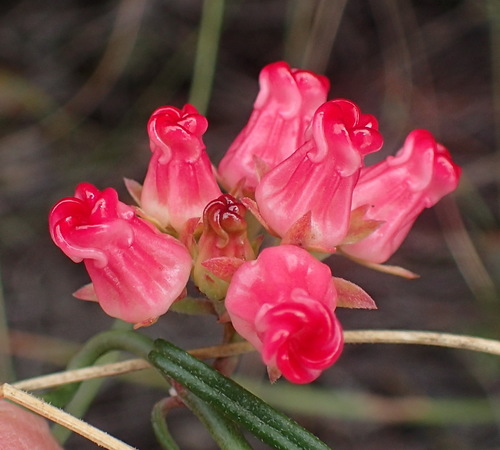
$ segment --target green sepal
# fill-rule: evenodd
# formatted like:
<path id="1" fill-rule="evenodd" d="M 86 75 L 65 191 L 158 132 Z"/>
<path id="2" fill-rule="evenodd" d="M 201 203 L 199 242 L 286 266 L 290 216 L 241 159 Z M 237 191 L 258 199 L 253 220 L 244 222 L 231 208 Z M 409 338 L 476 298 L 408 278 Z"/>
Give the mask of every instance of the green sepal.
<path id="1" fill-rule="evenodd" d="M 205 315 L 210 314 L 215 315 L 217 314 L 214 307 L 212 302 L 205 298 L 188 297 L 184 297 L 184 298 L 175 302 L 171 305 L 170 310 L 179 313 L 190 315 Z"/>

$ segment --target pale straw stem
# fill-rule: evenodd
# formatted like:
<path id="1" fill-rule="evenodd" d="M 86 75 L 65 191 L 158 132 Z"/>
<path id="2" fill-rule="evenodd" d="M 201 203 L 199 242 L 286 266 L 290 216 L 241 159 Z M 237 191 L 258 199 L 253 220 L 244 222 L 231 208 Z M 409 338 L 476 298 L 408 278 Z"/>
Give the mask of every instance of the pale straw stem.
<path id="1" fill-rule="evenodd" d="M 65 427 L 66 428 L 79 434 L 103 448 L 114 450 L 128 450 L 134 448 L 81 420 L 49 404 L 30 394 L 6 383 L 0 386 L 0 398 L 5 398 L 34 412 Z"/>

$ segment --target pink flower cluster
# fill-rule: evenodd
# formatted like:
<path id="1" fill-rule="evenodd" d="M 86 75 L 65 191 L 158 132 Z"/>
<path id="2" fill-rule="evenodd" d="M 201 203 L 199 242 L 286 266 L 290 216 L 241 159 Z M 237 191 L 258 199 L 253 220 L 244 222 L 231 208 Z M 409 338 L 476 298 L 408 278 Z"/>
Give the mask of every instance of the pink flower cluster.
<path id="1" fill-rule="evenodd" d="M 342 329 L 335 314 L 336 306 L 373 308 L 373 300 L 354 284 L 333 277 L 330 269 L 309 252 L 329 254 L 338 251 L 354 259 L 378 264 L 387 261 L 403 241 L 419 214 L 457 187 L 461 172 L 443 146 L 437 143 L 427 130 L 412 131 L 398 154 L 370 167 L 364 167 L 364 156 L 380 149 L 383 143 L 376 119 L 346 99 L 327 100 L 328 79 L 308 71 L 294 69 L 279 61 L 264 68 L 260 77 L 260 90 L 248 123 L 232 144 L 216 170 L 209 161 L 202 138 L 209 123 L 191 104 L 180 110 L 170 105 L 155 110 L 148 125 L 152 156 L 143 186 L 129 179 L 125 182 L 138 207 L 131 207 L 119 201 L 115 190 L 108 188 L 101 191 L 85 182 L 77 187 L 75 195 L 57 202 L 50 214 L 50 232 L 55 243 L 75 262 L 84 261 L 93 283 L 77 291 L 77 297 L 98 301 L 107 314 L 141 326 L 151 324 L 183 295 L 190 274 L 197 288 L 213 302 L 222 319 L 229 317 L 236 331 L 256 347 L 274 380 L 282 374 L 293 383 L 306 383 L 315 379 L 338 359 L 343 347 Z M 280 245 L 259 250 L 264 231 L 280 239 Z"/>

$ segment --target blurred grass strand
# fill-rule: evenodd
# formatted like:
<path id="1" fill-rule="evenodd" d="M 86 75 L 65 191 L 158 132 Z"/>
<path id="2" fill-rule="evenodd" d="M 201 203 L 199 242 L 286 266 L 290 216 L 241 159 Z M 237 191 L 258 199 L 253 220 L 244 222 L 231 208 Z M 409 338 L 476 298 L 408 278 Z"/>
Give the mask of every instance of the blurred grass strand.
<path id="1" fill-rule="evenodd" d="M 115 166 L 117 160 L 124 157 L 123 149 L 130 146 L 130 131 L 138 117 L 144 117 L 145 122 L 154 109 L 162 105 L 169 104 L 174 96 L 179 92 L 182 85 L 191 79 L 192 72 L 191 63 L 186 56 L 192 54 L 196 44 L 196 33 L 190 33 L 183 40 L 173 55 L 165 61 L 160 71 L 145 89 L 130 108 L 125 111 L 120 122 L 114 127 L 110 131 L 92 151 L 94 155 L 102 161 L 101 155 L 106 155 L 110 163 Z"/>
<path id="2" fill-rule="evenodd" d="M 391 125 L 392 132 L 399 142 L 407 130 L 407 124 L 410 113 L 414 88 L 411 67 L 411 54 L 409 46 L 409 35 L 412 31 L 410 26 L 405 22 L 406 11 L 402 8 L 411 8 L 411 4 L 402 3 L 391 0 L 371 0 L 370 5 L 376 25 L 376 29 L 379 36 L 381 51 L 383 62 L 384 90 L 383 103 L 381 107 L 381 116 L 379 122 Z"/>
<path id="3" fill-rule="evenodd" d="M 496 288 L 495 284 L 490 276 L 483 263 L 466 228 L 455 200 L 452 196 L 447 196 L 440 201 L 434 208 L 443 229 L 444 238 L 457 265 L 465 281 L 478 301 L 487 304 L 493 302 L 498 301 Z"/>
<path id="4" fill-rule="evenodd" d="M 302 0 L 289 0 L 287 5 L 286 34 L 284 46 L 284 59 L 293 67 L 298 67 L 302 64 L 302 60 L 313 20 L 315 11 L 317 7 L 317 0 L 304 1 Z"/>
<path id="5" fill-rule="evenodd" d="M 441 226 L 446 243 L 463 278 L 477 300 L 484 304 L 490 304 L 497 299 L 496 287 L 484 264 L 464 223 L 459 209 L 453 195 L 448 195 L 433 207 Z M 434 124 L 433 131 L 438 132 L 444 115 L 441 111 L 437 98 L 434 79 L 429 59 L 434 49 L 434 44 L 428 48 L 424 39 L 424 31 L 419 27 L 415 13 L 412 8 L 408 7 L 405 14 L 407 27 L 415 31 L 411 35 L 411 49 L 414 54 L 412 59 L 419 62 L 419 67 L 424 83 L 427 87 L 426 92 L 427 102 L 432 106 L 429 110 Z"/>
<path id="6" fill-rule="evenodd" d="M 136 42 L 141 22 L 148 0 L 121 0 L 117 8 L 116 19 L 105 50 L 96 68 L 86 81 L 73 96 L 65 104 L 57 106 L 51 97 L 35 86 L 30 86 L 28 81 L 22 80 L 26 88 L 30 89 L 34 94 L 36 89 L 42 93 L 38 96 L 43 99 L 41 114 L 47 110 L 48 114 L 34 125 L 22 129 L 8 135 L 0 140 L 0 146 L 8 148 L 11 142 L 23 135 L 27 135 L 41 127 L 47 133 L 46 146 L 67 135 L 73 130 L 103 101 L 123 72 L 133 50 Z M 0 81 L 6 78 L 4 73 L 0 73 Z M 48 112 L 50 108 L 53 112 Z"/>
<path id="7" fill-rule="evenodd" d="M 298 386 L 282 382 L 272 385 L 245 378 L 237 377 L 237 381 L 253 393 L 268 402 L 273 406 L 290 414 L 297 414 L 312 418 L 338 419 L 371 423 L 389 423 L 394 424 L 411 423 L 417 425 L 474 424 L 486 424 L 496 421 L 488 400 L 472 398 L 433 398 L 417 396 L 399 397 L 394 398 L 362 392 L 325 389 L 316 385 Z"/>
<path id="8" fill-rule="evenodd" d="M 314 19 L 304 51 L 301 67 L 321 74 L 325 73 L 341 20 L 348 0 L 319 0 L 319 2 L 314 15 Z"/>
<path id="9" fill-rule="evenodd" d="M 70 358 L 81 348 L 81 344 L 65 339 L 60 339 L 39 334 L 31 333 L 23 331 L 10 329 L 9 333 L 10 349 L 13 356 L 32 359 L 59 366 L 65 366 Z"/>
<path id="10" fill-rule="evenodd" d="M 149 0 L 121 0 L 118 4 L 115 23 L 112 30 L 105 50 L 96 68 L 87 80 L 66 104 L 62 105 L 59 109 L 40 122 L 46 127 L 57 137 L 66 134 L 72 126 L 68 121 L 68 116 L 75 112 L 85 116 L 92 112 L 105 98 L 125 69 L 136 42 L 145 8 Z"/>
<path id="11" fill-rule="evenodd" d="M 203 6 L 201 21 L 199 29 L 198 41 L 193 73 L 193 78 L 188 102 L 196 107 L 201 114 L 206 114 L 208 107 L 211 95 L 216 64 L 220 37 L 222 28 L 225 5 L 225 0 L 205 0 Z"/>
<path id="12" fill-rule="evenodd" d="M 490 30 L 490 44 L 491 58 L 492 80 L 493 117 L 495 145 L 496 153 L 497 157 L 497 188 L 500 187 L 500 177 L 498 177 L 500 173 L 500 3 L 496 0 L 486 0 L 487 18 L 489 22 Z"/>
<path id="13" fill-rule="evenodd" d="M 8 382 L 14 380 L 15 376 L 10 348 L 9 332 L 5 306 L 5 298 L 3 294 L 3 285 L 0 271 L 0 382 Z"/>

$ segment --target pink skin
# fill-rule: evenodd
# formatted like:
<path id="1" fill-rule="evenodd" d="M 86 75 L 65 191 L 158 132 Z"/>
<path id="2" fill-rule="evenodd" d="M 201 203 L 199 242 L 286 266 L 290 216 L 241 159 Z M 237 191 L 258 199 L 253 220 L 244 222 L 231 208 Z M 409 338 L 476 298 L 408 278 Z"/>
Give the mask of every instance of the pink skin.
<path id="1" fill-rule="evenodd" d="M 355 104 L 347 100 L 333 100 L 324 104 L 316 111 L 304 145 L 265 176 L 256 189 L 255 196 L 261 215 L 273 231 L 283 238 L 309 214 L 308 224 L 304 226 L 291 242 L 309 249 L 330 253 L 335 251 L 335 247 L 342 241 L 348 232 L 351 210 L 351 198 L 363 164 L 363 159 L 366 154 L 379 150 L 382 145 L 382 138 L 377 130 L 378 124 L 373 116 L 362 113 Z"/>
<path id="2" fill-rule="evenodd" d="M 63 199 L 54 206 L 49 217 L 49 225 L 52 238 L 65 254 L 75 262 L 83 261 L 93 283 L 96 298 L 105 312 L 109 315 L 131 323 L 140 324 L 152 323 L 159 316 L 165 313 L 173 302 L 183 291 L 188 280 L 192 262 L 188 251 L 180 242 L 170 236 L 160 233 L 149 224 L 135 215 L 133 208 L 119 201 L 116 191 L 110 188 L 100 191 L 88 183 L 82 183 L 76 189 L 75 196 Z"/>
<path id="3" fill-rule="evenodd" d="M 414 130 L 408 136 L 403 147 L 395 157 L 390 157 L 376 165 L 363 169 L 358 183 L 354 190 L 352 208 L 369 205 L 364 219 L 383 221 L 382 225 L 367 237 L 354 244 L 341 247 L 343 252 L 356 258 L 375 263 L 382 263 L 388 260 L 399 247 L 407 235 L 419 214 L 426 208 L 432 207 L 445 195 L 455 190 L 458 185 L 461 169 L 454 164 L 448 151 L 434 140 L 433 136 L 427 130 Z"/>
<path id="4" fill-rule="evenodd" d="M 263 68 L 260 74 L 260 91 L 255 102 L 253 111 L 247 124 L 232 144 L 220 164 L 218 170 L 224 186 L 230 191 L 240 188 L 251 197 L 263 173 L 274 167 L 293 153 L 304 141 L 304 133 L 315 111 L 326 99 L 330 82 L 324 77 L 308 71 L 292 69 L 285 62 L 276 62 Z"/>
<path id="5" fill-rule="evenodd" d="M 62 450 L 62 448 L 50 433 L 47 422 L 41 417 L 5 400 L 0 400 L 0 448 L 11 450 L 29 450 L 33 449 L 40 450 Z"/>
<path id="6" fill-rule="evenodd" d="M 142 210 L 165 228 L 172 227 L 180 234 L 188 220 L 194 217 L 201 218 L 205 205 L 222 194 L 217 184 L 213 168 L 206 152 L 202 137 L 206 130 L 208 125 L 206 118 L 199 114 L 193 106 L 186 104 L 182 110 L 169 106 L 162 107 L 156 110 L 151 117 L 148 124 L 148 130 L 152 155 L 142 190 L 140 201 Z"/>
<path id="7" fill-rule="evenodd" d="M 255 346 L 271 373 L 282 373 L 285 378 L 294 383 L 309 383 L 318 377 L 322 371 L 331 366 L 340 356 L 343 346 L 343 338 L 342 329 L 335 315 L 337 293 L 335 289 L 330 269 L 301 248 L 289 245 L 265 248 L 255 261 L 245 262 L 234 274 L 226 296 L 225 304 L 229 315 L 237 332 Z"/>

